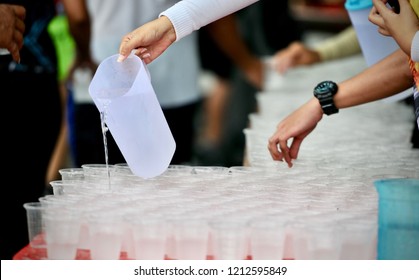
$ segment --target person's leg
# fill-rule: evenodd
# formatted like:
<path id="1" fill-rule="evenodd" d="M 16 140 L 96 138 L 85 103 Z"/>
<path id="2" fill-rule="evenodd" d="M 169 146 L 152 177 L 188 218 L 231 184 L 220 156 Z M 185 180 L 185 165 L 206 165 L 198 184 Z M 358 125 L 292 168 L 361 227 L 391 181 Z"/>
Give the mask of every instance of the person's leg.
<path id="1" fill-rule="evenodd" d="M 218 78 L 215 82 L 211 91 L 205 99 L 204 106 L 203 110 L 205 115 L 202 134 L 203 139 L 211 145 L 217 146 L 221 136 L 222 132 L 222 123 L 224 119 L 225 106 L 228 96 L 230 89 L 230 85 L 228 80 L 222 78 Z"/>
<path id="2" fill-rule="evenodd" d="M 225 117 L 223 123 L 223 134 L 221 148 L 225 155 L 226 159 L 224 165 L 231 166 L 243 165 L 245 149 L 245 138 L 243 130 L 244 128 L 248 127 L 248 117 L 250 113 L 256 112 L 257 108 L 256 94 L 257 90 L 247 81 L 240 71 L 236 71 L 232 79 L 232 83 L 231 92 L 229 96 L 229 100 L 226 102 Z"/>

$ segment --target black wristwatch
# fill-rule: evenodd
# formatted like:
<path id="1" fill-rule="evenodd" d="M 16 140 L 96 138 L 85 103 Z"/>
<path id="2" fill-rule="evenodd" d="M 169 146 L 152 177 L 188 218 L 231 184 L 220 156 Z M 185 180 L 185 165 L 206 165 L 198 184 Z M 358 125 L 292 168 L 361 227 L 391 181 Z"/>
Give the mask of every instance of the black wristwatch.
<path id="1" fill-rule="evenodd" d="M 318 84 L 314 89 L 314 96 L 318 99 L 324 113 L 324 114 L 329 115 L 334 114 L 339 112 L 339 110 L 335 105 L 333 100 L 333 96 L 337 93 L 338 89 L 338 87 L 336 83 L 332 81 L 323 81 Z"/>

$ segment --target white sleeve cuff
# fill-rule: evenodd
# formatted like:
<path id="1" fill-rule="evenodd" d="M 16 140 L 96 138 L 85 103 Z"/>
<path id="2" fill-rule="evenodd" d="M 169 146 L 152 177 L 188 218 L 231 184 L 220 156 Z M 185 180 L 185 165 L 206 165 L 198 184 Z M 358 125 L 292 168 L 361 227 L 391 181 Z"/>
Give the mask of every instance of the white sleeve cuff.
<path id="1" fill-rule="evenodd" d="M 166 16 L 170 20 L 174 27 L 176 34 L 176 41 L 177 41 L 193 32 L 210 23 L 235 12 L 260 0 L 207 0 L 183 0 L 178 2 L 168 9 L 162 12 L 159 16 Z"/>
<path id="2" fill-rule="evenodd" d="M 412 41 L 411 48 L 411 59 L 416 62 L 419 62 L 419 31 L 417 31 L 414 36 Z"/>

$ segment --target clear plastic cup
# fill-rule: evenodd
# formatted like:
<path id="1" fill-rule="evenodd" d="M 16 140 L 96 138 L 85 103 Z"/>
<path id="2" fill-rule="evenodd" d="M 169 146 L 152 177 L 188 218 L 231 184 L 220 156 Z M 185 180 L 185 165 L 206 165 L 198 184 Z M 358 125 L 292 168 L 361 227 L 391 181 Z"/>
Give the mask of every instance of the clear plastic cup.
<path id="1" fill-rule="evenodd" d="M 39 202 L 30 202 L 23 204 L 24 209 L 25 208 L 27 216 L 28 230 L 30 245 L 33 248 L 46 248 L 45 231 L 43 219 L 43 215 L 46 206 Z"/>
<path id="2" fill-rule="evenodd" d="M 122 219 L 119 213 L 114 209 L 99 209 L 87 217 L 88 221 L 89 229 L 90 250 L 91 260 L 116 260 L 120 259 L 121 253 L 124 229 Z"/>
<path id="3" fill-rule="evenodd" d="M 74 194 L 82 193 L 85 188 L 88 184 L 83 180 L 72 180 L 66 179 L 68 180 L 64 180 L 60 179 L 62 180 L 56 180 L 49 182 L 49 183 L 53 190 L 53 194 L 55 195 Z"/>
<path id="4" fill-rule="evenodd" d="M 72 211 L 63 207 L 48 207 L 43 216 L 45 223 L 47 250 L 48 259 L 55 260 L 71 260 L 76 259 L 77 252 L 79 241 L 80 230 L 81 226 L 79 217 Z"/>
<path id="5" fill-rule="evenodd" d="M 158 217 L 140 217 L 136 220 L 134 220 L 130 223 L 131 231 L 132 231 L 135 255 L 134 258 L 138 260 L 161 260 L 165 259 L 167 239 L 168 237 L 168 224 L 166 220 Z"/>
<path id="6" fill-rule="evenodd" d="M 229 219 L 218 219 L 210 222 L 210 228 L 211 242 L 210 246 L 212 246 L 211 251 L 213 254 L 212 258 L 216 260 L 243 260 L 247 258 L 249 239 L 248 229 L 247 224 L 242 221 L 235 220 Z"/>
<path id="7" fill-rule="evenodd" d="M 64 180 L 83 180 L 84 178 L 84 173 L 83 168 L 79 167 L 80 168 L 63 168 L 58 171 L 61 176 L 61 179 Z"/>
<path id="8" fill-rule="evenodd" d="M 342 224 L 343 228 L 341 235 L 342 235 L 342 248 L 341 252 L 340 259 L 347 260 L 369 260 L 376 259 L 377 239 L 377 220 L 363 220 L 358 217 L 354 217 L 343 220 Z"/>
<path id="9" fill-rule="evenodd" d="M 209 231 L 208 226 L 206 221 L 202 219 L 193 219 L 186 218 L 184 219 L 178 219 L 172 220 L 172 228 L 174 239 L 174 245 L 176 254 L 176 258 L 180 260 L 204 260 L 207 258 L 208 246 L 208 239 Z"/>
<path id="10" fill-rule="evenodd" d="M 272 216 L 264 216 L 250 222 L 250 235 L 251 253 L 252 259 L 259 260 L 282 260 L 284 255 L 284 248 L 286 232 L 286 219 L 281 220 Z"/>

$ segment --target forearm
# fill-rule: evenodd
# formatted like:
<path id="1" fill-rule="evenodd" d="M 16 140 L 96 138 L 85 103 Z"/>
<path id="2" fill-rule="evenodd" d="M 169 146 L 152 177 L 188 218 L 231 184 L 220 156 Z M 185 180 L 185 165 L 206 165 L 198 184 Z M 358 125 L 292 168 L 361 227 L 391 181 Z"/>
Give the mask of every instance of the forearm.
<path id="1" fill-rule="evenodd" d="M 339 89 L 334 98 L 334 101 L 337 108 L 345 108 L 367 103 L 388 97 L 407 89 L 413 85 L 413 78 L 409 67 L 407 55 L 401 50 L 397 50 L 397 51 L 374 65 L 368 68 L 359 74 L 339 84 Z"/>
<path id="2" fill-rule="evenodd" d="M 76 60 L 80 61 L 90 60 L 90 38 L 91 34 L 90 17 L 87 10 L 86 4 L 84 0 L 62 0 L 68 20 L 70 32 L 75 42 L 77 51 L 76 56 Z"/>
<path id="3" fill-rule="evenodd" d="M 258 1 L 258 0 L 203 0 L 184 0 L 179 2 L 160 14 L 168 17 L 174 27 L 176 34 L 176 41 L 177 41 L 204 26 L 219 19 L 235 12 Z"/>
<path id="4" fill-rule="evenodd" d="M 318 52 L 320 57 L 321 61 L 325 61 L 332 60 L 352 55 L 361 52 L 360 46 L 357 37 L 356 33 L 353 27 L 349 27 L 336 35 L 315 46 L 314 50 Z"/>
<path id="5" fill-rule="evenodd" d="M 257 58 L 253 56 L 243 39 L 238 28 L 236 18 L 234 14 L 231 14 L 212 23 L 208 25 L 208 29 L 210 34 L 214 39 L 214 40 L 223 52 L 240 68 L 244 70 Z"/>

